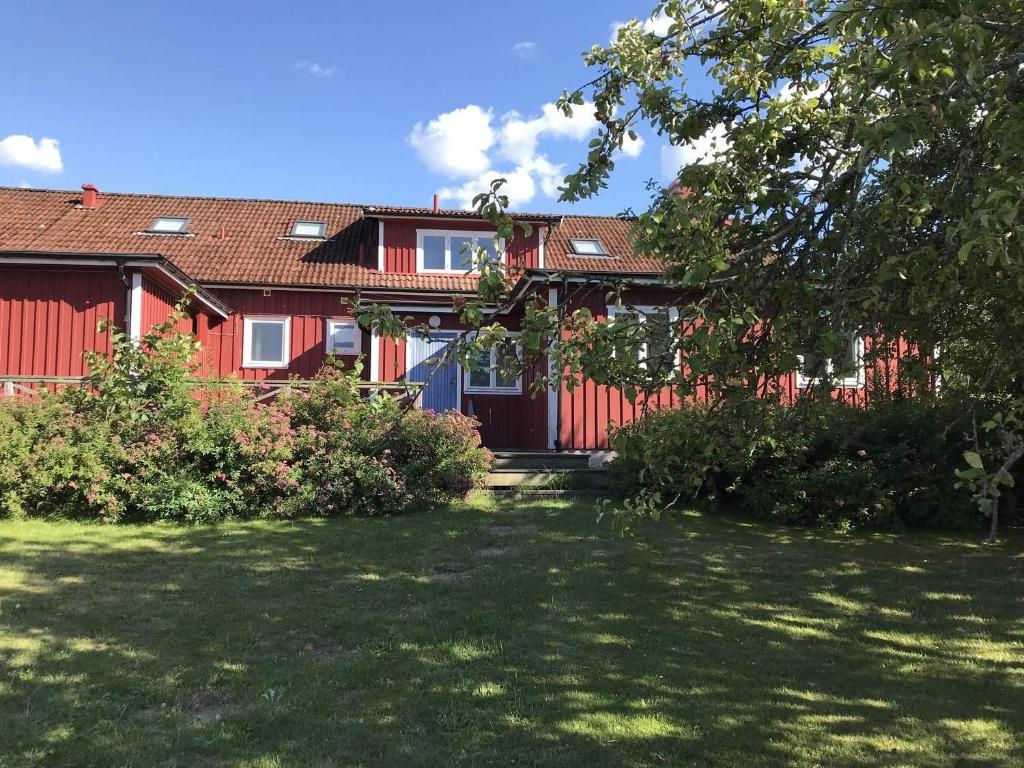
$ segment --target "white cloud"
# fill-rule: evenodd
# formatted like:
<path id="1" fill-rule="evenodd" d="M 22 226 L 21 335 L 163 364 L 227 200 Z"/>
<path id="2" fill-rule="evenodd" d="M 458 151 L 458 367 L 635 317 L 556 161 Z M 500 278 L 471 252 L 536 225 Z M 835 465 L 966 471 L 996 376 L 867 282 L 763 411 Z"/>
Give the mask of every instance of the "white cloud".
<path id="1" fill-rule="evenodd" d="M 640 25 L 643 32 L 655 34 L 662 37 L 668 34 L 673 21 L 664 11 L 659 13 L 644 20 Z M 630 22 L 619 21 L 615 21 L 611 24 L 610 31 L 610 38 L 611 42 L 615 42 L 618 36 L 619 30 L 627 25 Z"/>
<path id="2" fill-rule="evenodd" d="M 307 60 L 301 60 L 295 63 L 295 67 L 313 76 L 321 78 L 331 78 L 337 71 L 337 67 L 333 65 L 323 65 L 319 63 Z"/>
<path id="3" fill-rule="evenodd" d="M 502 190 L 513 207 L 527 203 L 539 193 L 550 198 L 557 198 L 565 175 L 565 166 L 554 162 L 539 147 L 543 140 L 558 139 L 580 142 L 592 137 L 599 127 L 593 103 L 575 106 L 571 115 L 565 115 L 553 103 L 543 104 L 539 115 L 528 117 L 514 111 L 506 113 L 496 120 L 491 110 L 471 105 L 442 114 L 425 124 L 417 122 L 409 137 L 409 142 L 423 163 L 432 171 L 459 182 L 442 187 L 438 192 L 442 199 L 464 208 L 471 208 L 473 197 L 487 190 L 491 181 L 499 177 L 508 179 Z M 644 142 L 639 136 L 636 141 L 626 139 L 623 148 L 624 155 L 635 158 L 643 150 Z"/>
<path id="4" fill-rule="evenodd" d="M 693 164 L 705 164 L 713 162 L 717 154 L 726 150 L 730 145 L 724 124 L 719 124 L 702 136 L 683 145 L 671 146 L 664 146 L 661 150 L 661 169 L 663 177 L 667 179 L 675 179 L 681 168 Z"/>
<path id="5" fill-rule="evenodd" d="M 646 143 L 642 136 L 637 135 L 636 139 L 632 139 L 627 135 L 624 140 L 622 150 L 625 155 L 629 157 L 636 157 L 640 155 Z"/>
<path id="6" fill-rule="evenodd" d="M 11 135 L 0 140 L 0 165 L 16 166 L 32 170 L 53 173 L 60 173 L 63 169 L 58 140 L 50 138 L 41 138 L 37 143 L 32 137 L 24 135 Z"/>
<path id="7" fill-rule="evenodd" d="M 537 51 L 538 46 L 536 42 L 528 41 L 522 41 L 513 45 L 512 50 L 513 54 L 521 58 L 531 58 L 535 56 Z"/>
<path id="8" fill-rule="evenodd" d="M 408 140 L 419 157 L 433 172 L 453 178 L 477 175 L 490 167 L 488 152 L 495 142 L 495 133 L 491 126 L 493 112 L 472 104 L 441 114 L 425 125 L 420 122 L 415 124 Z"/>

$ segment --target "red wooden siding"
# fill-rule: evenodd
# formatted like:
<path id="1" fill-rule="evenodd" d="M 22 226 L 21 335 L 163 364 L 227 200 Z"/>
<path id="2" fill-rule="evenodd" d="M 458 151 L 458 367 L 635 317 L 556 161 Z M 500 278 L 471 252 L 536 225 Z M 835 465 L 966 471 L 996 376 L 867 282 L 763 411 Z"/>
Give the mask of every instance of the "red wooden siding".
<path id="1" fill-rule="evenodd" d="M 292 375 L 307 379 L 313 376 L 322 368 L 326 356 L 325 335 L 327 318 L 344 318 L 352 316 L 350 308 L 342 303 L 342 298 L 350 295 L 334 292 L 273 290 L 267 297 L 262 290 L 224 289 L 215 293 L 235 311 L 228 319 L 218 322 L 219 318 L 211 318 L 205 346 L 213 374 L 224 376 L 233 374 L 244 380 L 281 379 Z M 244 317 L 259 316 L 287 316 L 291 318 L 290 337 L 290 364 L 286 369 L 270 368 L 242 368 Z M 363 331 L 362 353 L 368 360 L 370 348 L 369 334 Z M 345 356 L 344 361 L 351 364 L 356 358 Z"/>
<path id="2" fill-rule="evenodd" d="M 631 402 L 619 388 L 596 384 L 591 380 L 576 385 L 571 392 L 565 387 L 560 394 L 560 440 L 562 448 L 568 450 L 608 449 L 609 424 L 621 425 L 632 422 L 644 414 L 645 404 L 641 398 Z M 652 289 L 631 291 L 624 296 L 628 303 L 639 306 L 650 305 L 664 305 L 674 300 L 675 294 Z M 604 319 L 608 313 L 604 292 L 597 290 L 574 302 L 569 309 L 588 308 L 596 319 Z M 670 407 L 679 407 L 682 401 L 673 390 L 666 388 L 651 397 L 646 403 L 647 410 Z"/>
<path id="3" fill-rule="evenodd" d="M 88 350 L 110 353 L 109 336 L 97 332 L 97 323 L 102 318 L 110 318 L 120 327 L 124 327 L 128 290 L 114 269 L 62 268 L 0 268 L 0 375 L 19 376 L 83 376 L 87 371 L 82 354 Z"/>
<path id="4" fill-rule="evenodd" d="M 142 333 L 149 331 L 152 327 L 165 322 L 181 297 L 180 293 L 175 293 L 151 280 L 145 276 L 142 281 L 143 293 L 142 316 Z M 176 328 L 179 332 L 195 333 L 196 327 L 191 317 L 187 316 L 177 323 Z"/>
<path id="5" fill-rule="evenodd" d="M 488 223 L 468 221 L 416 220 L 384 220 L 384 238 L 385 272 L 391 273 L 416 274 L 416 261 L 417 229 L 423 229 L 462 231 L 493 231 L 493 227 Z M 539 227 L 534 227 L 530 235 L 526 236 L 518 226 L 515 235 L 506 247 L 509 261 L 525 268 L 535 268 L 539 266 Z"/>

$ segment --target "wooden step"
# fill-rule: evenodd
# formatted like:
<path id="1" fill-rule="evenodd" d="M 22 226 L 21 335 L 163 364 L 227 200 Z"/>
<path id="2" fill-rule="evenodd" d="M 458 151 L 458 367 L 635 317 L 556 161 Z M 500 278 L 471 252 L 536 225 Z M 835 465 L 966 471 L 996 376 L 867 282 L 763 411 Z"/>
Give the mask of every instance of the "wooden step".
<path id="1" fill-rule="evenodd" d="M 599 490 L 607 487 L 607 476 L 603 469 L 562 469 L 548 470 L 503 468 L 494 470 L 487 476 L 486 483 L 487 487 L 493 489 L 528 489 L 575 490 Z"/>
<path id="2" fill-rule="evenodd" d="M 507 452 L 494 452 L 494 469 L 544 470 L 585 469 L 589 468 L 589 453 L 533 452 Z"/>

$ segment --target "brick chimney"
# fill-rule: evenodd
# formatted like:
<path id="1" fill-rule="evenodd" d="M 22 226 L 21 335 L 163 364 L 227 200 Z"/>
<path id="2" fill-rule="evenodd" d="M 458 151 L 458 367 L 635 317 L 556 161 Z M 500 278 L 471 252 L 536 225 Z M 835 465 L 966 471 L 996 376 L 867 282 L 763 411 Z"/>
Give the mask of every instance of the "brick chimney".
<path id="1" fill-rule="evenodd" d="M 433 213 L 436 214 L 440 213 L 440 203 L 439 194 L 434 194 L 433 199 Z"/>
<path id="2" fill-rule="evenodd" d="M 99 192 L 96 186 L 90 183 L 82 184 L 83 195 L 81 204 L 83 208 L 90 209 L 98 208 L 102 202 L 99 196 Z"/>

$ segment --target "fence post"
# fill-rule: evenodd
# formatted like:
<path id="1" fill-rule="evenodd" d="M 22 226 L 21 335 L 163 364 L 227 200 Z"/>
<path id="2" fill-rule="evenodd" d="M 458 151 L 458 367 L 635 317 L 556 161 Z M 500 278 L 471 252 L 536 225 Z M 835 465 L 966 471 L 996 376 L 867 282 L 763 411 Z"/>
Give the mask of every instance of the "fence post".
<path id="1" fill-rule="evenodd" d="M 3 397 L 14 397 L 14 383 L 11 381 L 3 381 Z"/>

